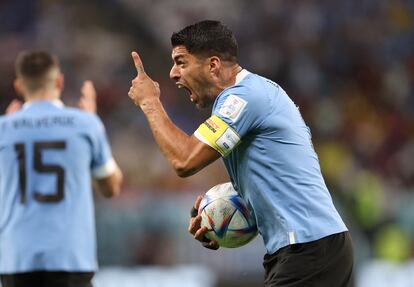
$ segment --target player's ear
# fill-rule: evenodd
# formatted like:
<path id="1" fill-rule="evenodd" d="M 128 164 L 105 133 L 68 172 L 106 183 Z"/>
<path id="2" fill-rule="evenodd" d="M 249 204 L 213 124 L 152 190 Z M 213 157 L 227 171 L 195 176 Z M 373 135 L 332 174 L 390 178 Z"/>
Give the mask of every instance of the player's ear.
<path id="1" fill-rule="evenodd" d="M 60 72 L 59 72 L 57 77 L 56 80 L 56 85 L 57 87 L 61 92 L 64 88 L 64 75 Z"/>
<path id="2" fill-rule="evenodd" d="M 221 67 L 221 62 L 220 58 L 216 56 L 213 56 L 208 58 L 209 60 L 209 64 L 210 72 L 215 73 L 213 74 L 218 74 L 219 71 Z"/>
<path id="3" fill-rule="evenodd" d="M 15 90 L 18 95 L 23 96 L 24 94 L 24 87 L 21 81 L 19 80 L 21 79 L 16 78 L 13 83 L 14 87 Z"/>

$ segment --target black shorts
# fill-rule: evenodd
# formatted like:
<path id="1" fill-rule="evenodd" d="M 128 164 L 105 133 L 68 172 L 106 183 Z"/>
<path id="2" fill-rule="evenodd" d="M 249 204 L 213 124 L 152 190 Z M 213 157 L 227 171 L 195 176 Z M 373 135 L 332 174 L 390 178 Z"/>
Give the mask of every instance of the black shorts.
<path id="1" fill-rule="evenodd" d="M 270 287 L 310 287 L 314 286 L 321 287 L 350 287 L 354 286 L 352 273 L 353 267 L 353 251 L 351 238 L 349 232 L 334 234 L 312 242 L 295 244 L 284 247 L 271 255 L 266 254 L 264 257 L 265 279 L 265 286 Z"/>
<path id="2" fill-rule="evenodd" d="M 94 275 L 94 272 L 60 272 L 38 271 L 35 272 L 31 272 L 10 274 L 2 274 L 0 275 L 2 287 L 67 287 L 93 287 L 91 282 Z"/>

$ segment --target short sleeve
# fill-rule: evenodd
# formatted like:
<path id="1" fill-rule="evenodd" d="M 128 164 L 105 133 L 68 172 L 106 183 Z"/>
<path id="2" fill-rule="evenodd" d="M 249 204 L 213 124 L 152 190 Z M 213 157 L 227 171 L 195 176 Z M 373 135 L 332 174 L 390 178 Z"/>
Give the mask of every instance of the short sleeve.
<path id="1" fill-rule="evenodd" d="M 92 138 L 92 160 L 91 167 L 93 176 L 98 179 L 106 177 L 110 175 L 114 172 L 116 168 L 116 164 L 113 158 L 110 146 L 106 132 L 103 124 L 99 118 L 95 116 L 95 120 Z"/>
<path id="2" fill-rule="evenodd" d="M 230 89 L 219 97 L 213 108 L 211 117 L 201 124 L 194 134 L 197 138 L 210 146 L 219 152 L 224 157 L 228 155 L 243 139 L 248 133 L 256 128 L 261 116 L 260 109 L 260 101 L 255 101 L 253 96 L 248 89 Z"/>

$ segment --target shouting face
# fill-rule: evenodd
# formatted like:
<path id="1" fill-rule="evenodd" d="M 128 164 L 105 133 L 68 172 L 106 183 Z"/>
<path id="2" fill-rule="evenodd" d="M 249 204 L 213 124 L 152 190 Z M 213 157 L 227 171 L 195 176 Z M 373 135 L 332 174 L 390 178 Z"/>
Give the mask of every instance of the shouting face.
<path id="1" fill-rule="evenodd" d="M 188 52 L 185 46 L 175 46 L 172 51 L 173 66 L 170 72 L 170 78 L 175 81 L 177 87 L 185 89 L 189 94 L 190 100 L 200 109 L 210 106 L 214 102 L 217 92 L 215 95 L 211 74 L 210 58 L 206 58 L 198 57 Z"/>

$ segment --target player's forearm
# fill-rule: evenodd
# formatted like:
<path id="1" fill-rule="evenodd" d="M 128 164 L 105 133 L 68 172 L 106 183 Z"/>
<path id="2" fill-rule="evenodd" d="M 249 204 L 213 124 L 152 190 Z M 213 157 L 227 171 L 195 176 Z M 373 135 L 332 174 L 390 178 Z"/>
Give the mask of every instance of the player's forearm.
<path id="1" fill-rule="evenodd" d="M 188 146 L 190 138 L 187 134 L 180 129 L 172 122 L 158 98 L 140 105 L 140 106 L 148 121 L 154 137 L 164 155 L 179 175 L 184 168 L 187 164 L 191 150 Z"/>
<path id="2" fill-rule="evenodd" d="M 110 175 L 104 178 L 98 179 L 97 181 L 101 194 L 108 198 L 112 197 L 117 196 L 119 195 L 121 191 L 121 187 L 123 179 L 123 175 L 121 171 L 117 166 L 115 170 L 111 175 Z"/>

